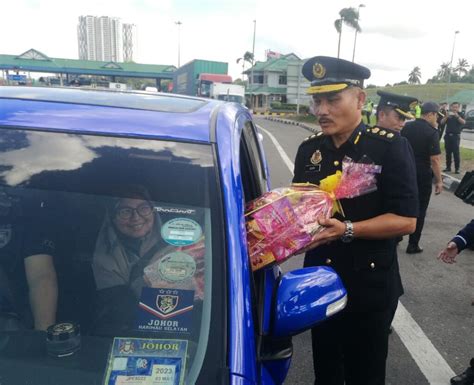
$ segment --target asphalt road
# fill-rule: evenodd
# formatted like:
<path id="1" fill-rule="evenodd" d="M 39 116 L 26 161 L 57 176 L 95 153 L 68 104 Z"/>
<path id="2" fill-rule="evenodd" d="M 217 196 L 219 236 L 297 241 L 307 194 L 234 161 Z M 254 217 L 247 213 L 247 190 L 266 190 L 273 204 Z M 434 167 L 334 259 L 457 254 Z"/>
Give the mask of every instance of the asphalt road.
<path id="1" fill-rule="evenodd" d="M 449 384 L 446 377 L 432 378 L 442 360 L 448 370 L 458 373 L 464 370 L 474 353 L 474 306 L 470 305 L 474 298 L 474 252 L 467 250 L 460 255 L 456 264 L 446 265 L 438 261 L 436 257 L 445 244 L 462 226 L 473 218 L 473 208 L 465 204 L 449 192 L 444 192 L 439 196 L 433 196 L 429 207 L 421 242 L 425 252 L 415 255 L 406 255 L 406 239 L 399 245 L 399 261 L 406 294 L 401 298 L 401 303 L 413 320 L 415 326 L 414 330 L 419 330 L 418 337 L 409 334 L 413 327 L 407 327 L 402 319 L 390 337 L 390 347 L 387 365 L 387 385 L 402 385 Z M 272 188 L 288 185 L 291 180 L 292 173 L 268 133 L 272 135 L 292 162 L 299 143 L 311 133 L 302 128 L 257 118 L 256 123 L 263 128 L 264 145 L 270 168 Z M 294 338 L 294 357 L 286 383 L 294 385 L 313 383 L 310 333 L 306 332 Z M 284 271 L 302 267 L 302 256 L 296 256 L 282 265 Z M 418 341 L 419 334 L 427 338 Z M 405 335 L 405 343 L 400 339 L 401 335 Z"/>

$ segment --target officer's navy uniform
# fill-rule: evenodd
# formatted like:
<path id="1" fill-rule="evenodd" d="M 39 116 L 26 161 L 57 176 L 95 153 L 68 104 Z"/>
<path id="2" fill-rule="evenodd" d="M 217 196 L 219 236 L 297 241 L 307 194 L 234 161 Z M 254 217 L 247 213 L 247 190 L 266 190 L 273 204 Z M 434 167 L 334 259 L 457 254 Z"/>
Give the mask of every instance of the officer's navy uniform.
<path id="1" fill-rule="evenodd" d="M 305 257 L 305 266 L 330 266 L 339 274 L 348 292 L 348 304 L 345 310 L 312 329 L 315 385 L 374 385 L 385 384 L 385 364 L 388 348 L 388 330 L 400 296 L 403 292 L 397 259 L 395 239 L 369 240 L 355 238 L 351 243 L 344 243 L 339 240 L 318 247 L 308 252 Z M 340 220 L 362 221 L 387 213 L 416 218 L 418 209 L 413 153 L 407 141 L 397 133 L 377 128 L 369 128 L 360 123 L 346 142 L 338 148 L 334 146 L 332 138 L 321 133 L 308 138 L 299 147 L 296 158 L 293 182 L 309 182 L 317 184 L 324 178 L 342 169 L 343 158 L 347 156 L 358 162 L 369 162 L 382 166 L 382 172 L 377 177 L 377 190 L 366 195 L 341 201 L 345 217 Z M 317 77 L 324 73 L 320 80 L 328 79 L 330 92 L 338 88 L 337 79 L 343 79 L 347 86 L 352 84 L 349 80 L 368 78 L 367 69 L 343 60 L 324 57 L 315 57 L 307 62 L 303 68 L 303 74 L 312 82 L 309 92 L 326 90 Z"/>
<path id="2" fill-rule="evenodd" d="M 460 252 L 466 248 L 474 246 L 474 219 L 465 226 L 457 234 L 451 241 L 457 245 L 458 252 Z M 451 379 L 451 384 L 464 385 L 474 383 L 474 356 L 470 361 L 470 366 L 461 374 L 456 376 Z"/>
<path id="3" fill-rule="evenodd" d="M 409 245 L 418 246 L 424 224 L 424 222 L 432 191 L 433 172 L 431 166 L 431 156 L 441 155 L 439 141 L 438 130 L 424 119 L 416 119 L 415 121 L 406 123 L 400 134 L 405 137 L 409 142 L 414 152 L 417 176 L 417 181 L 419 196 L 419 215 L 417 219 L 417 223 L 415 232 L 409 236 Z M 423 113 L 427 112 L 422 108 Z M 438 111 L 429 111 L 433 113 Z"/>
<path id="4" fill-rule="evenodd" d="M 38 196 L 32 199 L 26 199 L 20 196 L 12 196 L 0 190 L 0 277 L 2 281 L 0 287 L 0 314 L 9 314 L 18 318 L 23 326 L 32 327 L 33 321 L 30 309 L 28 295 L 28 287 L 25 272 L 24 259 L 32 255 L 43 254 L 55 255 L 55 243 L 49 233 L 50 226 L 46 225 L 48 221 L 46 214 L 46 205 Z"/>
<path id="5" fill-rule="evenodd" d="M 460 144 L 460 138 L 462 130 L 462 125 L 457 117 L 453 116 L 449 116 L 446 122 L 445 136 L 444 136 L 446 155 L 446 170 L 450 172 L 451 166 L 452 156 L 454 159 L 455 171 L 459 173 L 460 165 L 460 154 L 459 150 Z M 464 118 L 463 112 L 457 112 L 461 118 Z"/>

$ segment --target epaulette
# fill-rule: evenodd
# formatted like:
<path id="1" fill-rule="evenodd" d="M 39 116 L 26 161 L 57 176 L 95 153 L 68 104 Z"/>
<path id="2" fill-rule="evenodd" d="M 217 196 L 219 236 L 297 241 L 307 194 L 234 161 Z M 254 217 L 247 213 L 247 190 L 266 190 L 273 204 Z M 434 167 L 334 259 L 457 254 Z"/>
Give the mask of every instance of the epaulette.
<path id="1" fill-rule="evenodd" d="M 380 128 L 375 126 L 376 127 L 367 127 L 364 132 L 366 136 L 375 138 L 390 142 L 394 140 L 398 134 L 398 133 L 393 132 L 390 130 Z"/>
<path id="2" fill-rule="evenodd" d="M 323 137 L 323 132 L 319 131 L 321 132 L 319 132 L 315 134 L 311 135 L 303 140 L 303 143 L 306 143 L 314 140 Z"/>

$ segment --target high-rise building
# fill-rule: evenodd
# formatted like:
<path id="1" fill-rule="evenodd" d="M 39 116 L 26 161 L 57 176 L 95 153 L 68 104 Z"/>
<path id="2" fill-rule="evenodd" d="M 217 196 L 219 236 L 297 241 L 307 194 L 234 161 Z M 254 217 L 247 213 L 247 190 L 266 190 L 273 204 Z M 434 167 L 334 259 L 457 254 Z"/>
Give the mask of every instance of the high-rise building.
<path id="1" fill-rule="evenodd" d="M 78 40 L 79 60 L 86 60 L 109 61 L 117 62 L 128 61 L 133 61 L 134 31 L 136 27 L 132 24 L 123 24 L 119 18 L 115 18 L 104 16 L 100 17 L 90 16 L 80 16 L 78 27 Z"/>

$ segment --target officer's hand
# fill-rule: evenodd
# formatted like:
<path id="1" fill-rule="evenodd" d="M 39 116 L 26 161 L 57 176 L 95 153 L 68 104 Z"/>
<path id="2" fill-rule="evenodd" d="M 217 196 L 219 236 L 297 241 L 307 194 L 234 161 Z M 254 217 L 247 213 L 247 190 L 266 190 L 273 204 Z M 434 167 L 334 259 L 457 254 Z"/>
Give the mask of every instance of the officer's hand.
<path id="1" fill-rule="evenodd" d="M 435 185 L 435 195 L 439 195 L 443 189 L 443 182 L 441 181 L 442 182 L 437 182 Z"/>
<path id="2" fill-rule="evenodd" d="M 444 262 L 449 264 L 456 263 L 456 257 L 459 252 L 457 246 L 454 242 L 449 242 L 446 248 L 439 253 L 438 259 L 442 260 Z"/>
<path id="3" fill-rule="evenodd" d="M 320 245 L 325 244 L 338 239 L 344 234 L 346 227 L 345 223 L 333 218 L 328 219 L 324 218 L 319 218 L 318 223 L 324 228 L 319 233 L 314 236 L 312 246 L 315 247 Z"/>

